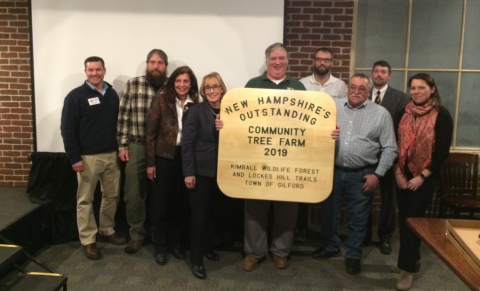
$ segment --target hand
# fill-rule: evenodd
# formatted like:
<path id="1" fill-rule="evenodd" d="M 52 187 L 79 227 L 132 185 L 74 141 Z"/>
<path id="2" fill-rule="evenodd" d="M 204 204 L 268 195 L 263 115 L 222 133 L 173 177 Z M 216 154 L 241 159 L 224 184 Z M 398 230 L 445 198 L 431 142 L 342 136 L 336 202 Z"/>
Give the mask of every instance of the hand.
<path id="1" fill-rule="evenodd" d="M 193 176 L 186 176 L 184 180 L 185 182 L 186 187 L 189 189 L 194 189 L 195 187 L 195 185 L 196 181 L 195 176 L 191 175 Z"/>
<path id="2" fill-rule="evenodd" d="M 336 124 L 336 129 L 331 132 L 331 138 L 336 141 L 339 139 L 340 133 L 340 129 L 338 124 Z"/>
<path id="3" fill-rule="evenodd" d="M 149 179 L 153 181 L 156 177 L 156 170 L 155 166 L 151 167 L 147 167 L 147 175 Z"/>
<path id="4" fill-rule="evenodd" d="M 405 190 L 407 189 L 407 181 L 406 177 L 402 174 L 396 174 L 395 178 L 396 178 L 397 185 L 400 189 Z"/>
<path id="5" fill-rule="evenodd" d="M 223 128 L 223 122 L 224 121 L 220 120 L 220 114 L 216 116 L 215 123 L 215 127 L 217 131 L 221 131 L 219 130 Z"/>
<path id="6" fill-rule="evenodd" d="M 120 160 L 124 162 L 129 161 L 129 154 L 128 150 L 120 150 L 118 155 L 120 159 Z"/>
<path id="7" fill-rule="evenodd" d="M 417 176 L 408 181 L 407 186 L 408 189 L 414 192 L 415 191 L 423 184 L 424 180 L 419 176 Z"/>
<path id="8" fill-rule="evenodd" d="M 367 180 L 366 181 L 361 190 L 365 193 L 370 193 L 374 191 L 378 186 L 379 184 L 379 180 L 376 175 L 372 174 L 368 174 L 363 177 Z"/>
<path id="9" fill-rule="evenodd" d="M 84 171 L 83 162 L 84 161 L 80 161 L 72 165 L 73 170 L 76 172 L 80 173 Z"/>

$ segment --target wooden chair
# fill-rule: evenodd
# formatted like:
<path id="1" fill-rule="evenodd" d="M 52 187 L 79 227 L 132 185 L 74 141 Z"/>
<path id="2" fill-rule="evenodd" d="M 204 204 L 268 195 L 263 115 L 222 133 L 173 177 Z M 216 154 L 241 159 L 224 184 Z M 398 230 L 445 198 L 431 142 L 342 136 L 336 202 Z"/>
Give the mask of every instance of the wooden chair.
<path id="1" fill-rule="evenodd" d="M 450 153 L 448 158 L 442 166 L 440 176 L 440 182 L 441 190 L 443 195 L 441 199 L 440 216 L 445 217 L 445 210 L 450 208 L 453 212 L 453 218 L 461 218 L 460 213 L 463 212 L 469 212 L 469 218 L 474 218 L 474 212 L 480 211 L 480 197 L 477 196 L 478 178 L 478 170 L 479 156 L 475 153 Z"/>

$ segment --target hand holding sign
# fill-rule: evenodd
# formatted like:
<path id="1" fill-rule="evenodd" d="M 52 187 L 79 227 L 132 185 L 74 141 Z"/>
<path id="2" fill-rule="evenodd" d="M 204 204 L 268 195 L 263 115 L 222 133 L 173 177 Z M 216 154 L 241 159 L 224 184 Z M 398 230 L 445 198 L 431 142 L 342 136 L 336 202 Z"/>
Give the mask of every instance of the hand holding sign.
<path id="1" fill-rule="evenodd" d="M 335 143 L 334 139 L 336 126 L 336 106 L 334 101 L 328 94 L 320 92 L 240 88 L 229 91 L 223 98 L 221 111 L 223 127 L 220 133 L 217 180 L 220 188 L 226 195 L 239 198 L 307 202 L 314 203 L 322 201 L 327 198 L 331 191 L 333 183 L 333 167 Z"/>

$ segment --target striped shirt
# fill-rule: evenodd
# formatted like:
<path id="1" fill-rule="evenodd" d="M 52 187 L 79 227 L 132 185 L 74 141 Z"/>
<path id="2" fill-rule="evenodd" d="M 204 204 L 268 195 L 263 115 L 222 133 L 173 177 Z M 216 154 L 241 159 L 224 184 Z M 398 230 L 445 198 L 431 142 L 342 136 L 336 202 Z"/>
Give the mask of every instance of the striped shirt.
<path id="1" fill-rule="evenodd" d="M 337 107 L 337 122 L 340 127 L 340 135 L 339 139 L 336 143 L 335 154 L 335 165 L 339 167 L 354 169 L 372 165 L 378 165 L 374 172 L 382 176 L 390 169 L 397 155 L 397 149 L 392 119 L 390 115 L 386 109 L 369 100 L 356 108 L 352 108 L 348 103 L 347 98 L 342 99 L 335 99 Z"/>
<path id="2" fill-rule="evenodd" d="M 161 90 L 156 91 L 147 81 L 145 76 L 141 76 L 130 79 L 126 84 L 120 99 L 119 112 L 117 124 L 117 141 L 119 146 L 119 150 L 127 150 L 129 138 L 132 137 L 137 139 L 144 140 L 145 136 L 146 120 L 149 107 L 154 96 L 156 96 Z"/>

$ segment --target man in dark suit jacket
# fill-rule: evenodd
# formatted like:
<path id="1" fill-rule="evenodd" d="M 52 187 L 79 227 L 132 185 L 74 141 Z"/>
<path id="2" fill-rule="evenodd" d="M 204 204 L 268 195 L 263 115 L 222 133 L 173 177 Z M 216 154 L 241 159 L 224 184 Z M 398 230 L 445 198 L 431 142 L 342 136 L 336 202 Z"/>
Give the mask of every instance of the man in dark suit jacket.
<path id="1" fill-rule="evenodd" d="M 371 93 L 371 100 L 387 109 L 393 119 L 399 111 L 403 109 L 409 101 L 409 97 L 404 93 L 389 86 L 388 83 L 391 77 L 391 67 L 388 62 L 381 60 L 374 63 L 371 76 L 373 81 L 374 86 Z M 381 193 L 381 208 L 380 217 L 378 225 L 378 236 L 380 240 L 379 246 L 381 253 L 386 254 L 392 253 L 392 248 L 390 242 L 392 236 L 395 230 L 395 204 L 394 193 L 395 181 L 392 169 L 389 169 L 380 181 Z M 365 240 L 367 244 L 371 241 L 372 231 L 372 216 L 370 213 Z"/>

